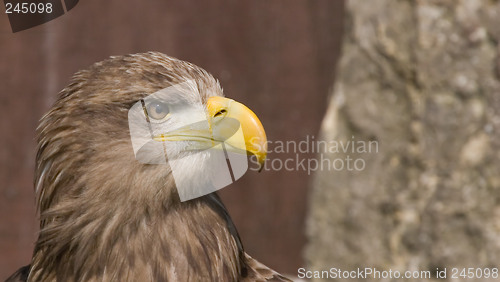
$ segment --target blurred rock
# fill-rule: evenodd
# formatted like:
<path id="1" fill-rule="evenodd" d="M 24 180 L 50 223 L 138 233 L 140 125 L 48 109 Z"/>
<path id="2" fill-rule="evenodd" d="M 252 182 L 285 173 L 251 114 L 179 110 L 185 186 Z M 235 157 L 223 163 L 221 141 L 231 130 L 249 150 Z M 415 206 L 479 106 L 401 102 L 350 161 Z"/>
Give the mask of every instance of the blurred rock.
<path id="1" fill-rule="evenodd" d="M 363 159 L 366 165 L 363 170 L 319 171 L 314 176 L 307 227 L 308 244 L 305 255 L 310 269 L 327 270 L 333 267 L 345 270 L 368 267 L 397 271 L 429 271 L 434 276 L 437 268 L 447 268 L 447 279 L 407 279 L 403 281 L 451 281 L 452 268 L 474 267 L 483 268 L 500 267 L 500 84 L 499 79 L 500 1 L 416 1 L 380 0 L 369 1 L 349 0 L 347 6 L 343 50 L 336 83 L 322 127 L 322 138 L 326 141 L 378 141 L 378 153 L 325 153 L 332 160 L 348 157 Z M 402 279 L 371 279 L 348 280 L 350 281 L 394 281 Z M 466 281 L 491 281 L 482 277 Z"/>

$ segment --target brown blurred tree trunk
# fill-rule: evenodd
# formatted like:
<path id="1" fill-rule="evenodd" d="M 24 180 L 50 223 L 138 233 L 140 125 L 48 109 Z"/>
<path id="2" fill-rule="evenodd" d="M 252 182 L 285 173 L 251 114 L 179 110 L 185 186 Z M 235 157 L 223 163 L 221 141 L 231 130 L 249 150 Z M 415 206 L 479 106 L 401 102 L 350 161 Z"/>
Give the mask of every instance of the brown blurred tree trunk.
<path id="1" fill-rule="evenodd" d="M 448 270 L 447 280 L 451 280 L 451 267 L 499 267 L 500 255 L 500 88 L 499 73 L 500 5 L 498 1 L 446 1 L 350 0 L 347 5 L 343 51 L 335 87 L 322 128 L 322 138 L 327 141 L 374 140 L 378 141 L 378 152 L 353 154 L 349 153 L 325 153 L 329 159 L 362 158 L 367 166 L 362 170 L 322 170 L 315 175 L 308 221 L 308 245 L 306 256 L 311 269 L 329 269 L 333 267 L 350 270 L 360 267 L 375 267 L 380 270 L 429 270 L 434 275 L 437 268 Z M 432 279 L 408 279 L 404 281 L 432 281 Z M 359 279 L 363 281 L 381 281 L 381 279 Z M 490 281 L 485 278 L 466 281 Z"/>

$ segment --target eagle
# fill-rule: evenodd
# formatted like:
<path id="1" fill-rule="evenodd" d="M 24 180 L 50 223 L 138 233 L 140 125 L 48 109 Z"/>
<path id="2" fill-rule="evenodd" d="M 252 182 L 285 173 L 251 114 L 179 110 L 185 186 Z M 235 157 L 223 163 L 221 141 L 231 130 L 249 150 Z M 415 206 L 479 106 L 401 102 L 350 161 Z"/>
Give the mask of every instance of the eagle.
<path id="1" fill-rule="evenodd" d="M 20 269 L 6 281 L 291 281 L 254 259 L 246 253 L 235 226 L 219 196 L 214 192 L 219 186 L 184 193 L 179 184 L 189 182 L 192 187 L 208 185 L 206 171 L 216 171 L 217 162 L 210 161 L 211 155 L 216 151 L 234 155 L 253 155 L 261 165 L 266 157 L 266 136 L 261 123 L 255 114 L 243 104 L 224 97 L 220 83 L 205 70 L 190 63 L 156 52 L 111 57 L 75 74 L 67 87 L 62 90 L 50 111 L 43 116 L 37 129 L 37 149 L 34 184 L 40 221 L 40 230 L 30 265 Z M 133 107 L 143 111 L 150 140 L 137 150 L 132 131 L 141 123 L 131 123 Z M 194 115 L 207 117 L 197 122 L 184 122 Z M 242 133 L 240 140 L 228 142 L 237 131 Z M 166 153 L 154 148 L 163 148 Z"/>

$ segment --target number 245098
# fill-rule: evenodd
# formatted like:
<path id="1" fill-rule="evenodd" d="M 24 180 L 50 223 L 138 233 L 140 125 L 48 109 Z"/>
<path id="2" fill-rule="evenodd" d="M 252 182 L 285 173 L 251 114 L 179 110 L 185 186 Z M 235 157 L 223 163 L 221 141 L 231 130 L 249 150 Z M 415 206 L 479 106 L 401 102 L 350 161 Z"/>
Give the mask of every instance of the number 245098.
<path id="1" fill-rule="evenodd" d="M 10 3 L 6 3 L 5 5 L 7 14 L 17 13 L 18 14 L 37 14 L 47 13 L 49 14 L 53 12 L 53 7 L 52 3 L 14 3 L 16 4 Z"/>

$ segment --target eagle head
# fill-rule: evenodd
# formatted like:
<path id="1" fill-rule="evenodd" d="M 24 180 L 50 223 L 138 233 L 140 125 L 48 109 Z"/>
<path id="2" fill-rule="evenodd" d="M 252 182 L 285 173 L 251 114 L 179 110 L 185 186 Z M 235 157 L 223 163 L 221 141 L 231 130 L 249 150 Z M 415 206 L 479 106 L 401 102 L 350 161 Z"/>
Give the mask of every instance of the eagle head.
<path id="1" fill-rule="evenodd" d="M 37 173 L 35 181 L 41 212 L 54 207 L 66 197 L 82 197 L 87 194 L 114 202 L 127 194 L 127 200 L 141 201 L 141 207 L 157 202 L 168 202 L 191 199 L 207 194 L 229 184 L 243 174 L 247 165 L 246 154 L 254 155 L 261 164 L 266 158 L 266 136 L 260 121 L 252 111 L 242 104 L 224 97 L 218 81 L 206 71 L 192 64 L 172 58 L 160 53 L 152 52 L 111 58 L 95 64 L 89 69 L 76 73 L 69 86 L 62 91 L 54 106 L 42 119 L 38 129 L 39 148 L 37 158 Z"/>

